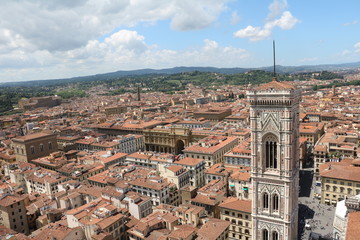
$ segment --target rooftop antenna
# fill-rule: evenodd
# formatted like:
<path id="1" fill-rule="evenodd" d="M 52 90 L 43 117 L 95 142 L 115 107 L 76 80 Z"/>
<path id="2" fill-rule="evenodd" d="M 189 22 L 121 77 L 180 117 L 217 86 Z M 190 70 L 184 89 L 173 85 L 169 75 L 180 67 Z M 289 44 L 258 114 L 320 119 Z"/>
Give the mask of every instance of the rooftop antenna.
<path id="1" fill-rule="evenodd" d="M 276 73 L 276 69 L 275 54 L 275 42 L 273 39 L 273 81 L 277 81 Z"/>

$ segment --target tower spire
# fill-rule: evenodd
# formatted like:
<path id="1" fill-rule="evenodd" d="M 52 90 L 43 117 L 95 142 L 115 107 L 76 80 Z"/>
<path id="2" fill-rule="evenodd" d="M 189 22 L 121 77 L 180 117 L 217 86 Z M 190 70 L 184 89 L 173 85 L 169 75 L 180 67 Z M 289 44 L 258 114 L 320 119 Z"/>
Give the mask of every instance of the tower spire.
<path id="1" fill-rule="evenodd" d="M 275 53 L 275 42 L 273 39 L 273 81 L 277 81 L 276 72 L 276 68 Z"/>

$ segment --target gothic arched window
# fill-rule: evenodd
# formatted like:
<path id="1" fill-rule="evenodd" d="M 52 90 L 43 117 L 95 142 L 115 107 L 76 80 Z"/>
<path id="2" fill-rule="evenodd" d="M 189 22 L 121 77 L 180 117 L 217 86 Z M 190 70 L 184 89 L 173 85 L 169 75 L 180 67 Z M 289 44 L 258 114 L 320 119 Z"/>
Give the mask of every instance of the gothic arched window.
<path id="1" fill-rule="evenodd" d="M 273 231 L 272 234 L 272 240 L 279 240 L 278 232 L 277 231 Z"/>
<path id="2" fill-rule="evenodd" d="M 268 209 L 269 207 L 269 197 L 268 193 L 265 192 L 263 195 L 262 200 L 262 205 L 264 209 Z"/>
<path id="3" fill-rule="evenodd" d="M 263 229 L 262 234 L 262 240 L 269 240 L 269 233 L 267 229 Z"/>
<path id="4" fill-rule="evenodd" d="M 278 194 L 275 193 L 272 198 L 273 211 L 279 211 L 279 198 Z"/>
<path id="5" fill-rule="evenodd" d="M 264 139 L 265 147 L 265 167 L 268 168 L 272 168 L 276 169 L 278 166 L 278 143 L 277 138 L 273 135 L 269 135 Z"/>

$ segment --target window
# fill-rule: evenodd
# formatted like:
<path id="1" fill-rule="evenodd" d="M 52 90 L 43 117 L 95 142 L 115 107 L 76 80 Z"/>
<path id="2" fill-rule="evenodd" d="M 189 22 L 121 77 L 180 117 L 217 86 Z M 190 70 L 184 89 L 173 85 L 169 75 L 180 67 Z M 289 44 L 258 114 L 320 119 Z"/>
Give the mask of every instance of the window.
<path id="1" fill-rule="evenodd" d="M 336 192 L 337 191 L 337 187 L 335 186 L 333 186 L 333 192 Z"/>
<path id="2" fill-rule="evenodd" d="M 44 146 L 45 145 L 41 144 L 38 146 L 40 147 L 40 151 L 43 152 L 44 150 Z"/>
<path id="3" fill-rule="evenodd" d="M 277 140 L 275 136 L 274 135 L 270 135 L 265 138 L 265 164 L 266 168 L 272 168 L 276 169 L 277 167 Z"/>
<path id="4" fill-rule="evenodd" d="M 279 238 L 278 236 L 278 232 L 274 231 L 273 233 L 272 231 L 272 240 L 278 240 Z"/>
<path id="5" fill-rule="evenodd" d="M 269 206 L 268 205 L 269 197 L 267 193 L 264 193 L 263 196 L 263 204 L 262 205 L 264 209 L 268 209 Z"/>
<path id="6" fill-rule="evenodd" d="M 30 150 L 31 154 L 35 154 L 35 147 L 34 146 L 30 146 Z"/>
<path id="7" fill-rule="evenodd" d="M 276 192 L 273 196 L 273 200 L 272 198 L 273 202 L 273 210 L 275 211 L 279 211 L 279 195 L 276 194 Z"/>
<path id="8" fill-rule="evenodd" d="M 49 150 L 52 150 L 53 146 L 52 148 L 52 142 L 48 142 L 48 146 Z"/>
<path id="9" fill-rule="evenodd" d="M 262 240 L 269 240 L 269 234 L 267 229 L 263 229 L 262 234 Z"/>

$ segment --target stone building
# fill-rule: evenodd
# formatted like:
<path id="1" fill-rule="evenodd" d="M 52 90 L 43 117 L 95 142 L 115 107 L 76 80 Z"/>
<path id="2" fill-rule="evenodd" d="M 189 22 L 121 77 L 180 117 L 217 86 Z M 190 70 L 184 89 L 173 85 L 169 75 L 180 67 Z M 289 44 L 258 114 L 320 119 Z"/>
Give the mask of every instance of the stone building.
<path id="1" fill-rule="evenodd" d="M 28 199 L 25 195 L 19 196 L 8 194 L 6 194 L 0 197 L 0 224 L 6 227 L 14 230 L 20 233 L 29 234 L 29 229 L 26 210 L 26 206 L 28 203 Z"/>
<path id="2" fill-rule="evenodd" d="M 62 100 L 61 97 L 57 96 L 47 96 L 43 97 L 35 97 L 28 99 L 20 99 L 18 102 L 19 108 L 26 110 L 29 110 L 41 107 L 53 107 L 61 104 Z"/>
<path id="3" fill-rule="evenodd" d="M 207 109 L 201 109 L 194 111 L 193 115 L 195 119 L 203 118 L 210 121 L 217 122 L 221 121 L 232 114 L 231 109 L 232 108 L 211 108 Z"/>
<path id="4" fill-rule="evenodd" d="M 278 82 L 274 76 L 273 81 L 248 90 L 247 96 L 250 103 L 251 143 L 252 156 L 251 165 L 251 174 L 253 194 L 252 201 L 252 218 L 253 222 L 252 231 L 252 239 L 273 240 L 297 239 L 298 231 L 298 203 L 299 181 L 299 112 L 300 90 L 297 90 L 293 85 L 283 82 Z"/>
<path id="5" fill-rule="evenodd" d="M 12 139 L 12 145 L 15 151 L 17 161 L 21 161 L 28 162 L 34 159 L 47 156 L 51 153 L 58 151 L 58 147 L 56 137 L 57 135 L 43 132 L 38 133 L 31 134 L 24 136 L 22 136 Z"/>
<path id="6" fill-rule="evenodd" d="M 163 152 L 177 154 L 181 153 L 183 149 L 191 144 L 192 138 L 192 133 L 190 129 L 186 127 L 178 127 L 174 126 L 168 127 L 163 126 L 159 126 L 152 129 L 143 129 L 143 133 L 145 137 L 145 142 L 146 150 L 150 151 Z"/>

